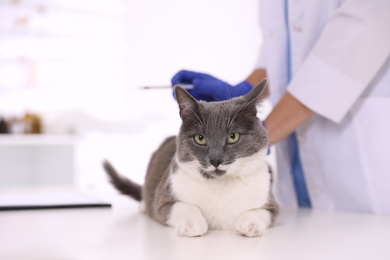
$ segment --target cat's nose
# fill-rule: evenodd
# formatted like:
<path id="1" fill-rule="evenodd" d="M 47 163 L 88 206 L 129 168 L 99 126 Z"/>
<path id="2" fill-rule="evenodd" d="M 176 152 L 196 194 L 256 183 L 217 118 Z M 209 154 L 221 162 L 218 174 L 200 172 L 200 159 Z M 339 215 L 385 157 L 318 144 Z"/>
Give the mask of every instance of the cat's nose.
<path id="1" fill-rule="evenodd" d="M 210 164 L 211 164 L 215 167 L 217 168 L 223 161 L 223 159 L 210 159 Z"/>

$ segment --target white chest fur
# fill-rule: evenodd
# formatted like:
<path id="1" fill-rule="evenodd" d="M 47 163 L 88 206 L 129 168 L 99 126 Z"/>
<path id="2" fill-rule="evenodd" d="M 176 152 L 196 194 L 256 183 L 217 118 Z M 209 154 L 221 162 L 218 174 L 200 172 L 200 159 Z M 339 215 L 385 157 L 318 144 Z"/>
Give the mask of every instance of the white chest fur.
<path id="1" fill-rule="evenodd" d="M 228 170 L 226 175 L 213 179 L 204 179 L 199 172 L 199 165 L 193 162 L 189 163 L 179 163 L 179 170 L 172 175 L 170 180 L 173 194 L 178 200 L 198 207 L 201 211 L 211 229 L 216 229 L 233 230 L 236 219 L 246 211 L 262 207 L 268 200 L 270 185 L 270 177 L 267 164 L 264 159 L 265 155 L 265 151 L 261 151 L 250 157 L 239 159 Z"/>

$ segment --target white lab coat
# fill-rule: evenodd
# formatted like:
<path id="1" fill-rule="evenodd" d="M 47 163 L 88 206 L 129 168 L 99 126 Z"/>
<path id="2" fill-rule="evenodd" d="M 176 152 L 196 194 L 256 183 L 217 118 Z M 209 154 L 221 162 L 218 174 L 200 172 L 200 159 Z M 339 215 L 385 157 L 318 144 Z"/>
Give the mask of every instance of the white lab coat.
<path id="1" fill-rule="evenodd" d="M 260 6 L 260 20 L 263 33 L 263 44 L 260 58 L 257 67 L 267 69 L 272 103 L 276 104 L 287 89 L 295 98 L 317 113 L 296 130 L 301 160 L 308 191 L 313 208 L 317 209 L 351 211 L 390 214 L 390 27 L 390 0 L 384 0 L 295 0 L 288 1 L 288 30 L 290 35 L 292 80 L 287 86 L 287 27 L 285 17 L 285 0 L 262 0 Z M 283 209 L 298 207 L 292 181 L 288 140 L 286 139 L 276 145 L 278 174 L 275 186 L 277 198 Z"/>

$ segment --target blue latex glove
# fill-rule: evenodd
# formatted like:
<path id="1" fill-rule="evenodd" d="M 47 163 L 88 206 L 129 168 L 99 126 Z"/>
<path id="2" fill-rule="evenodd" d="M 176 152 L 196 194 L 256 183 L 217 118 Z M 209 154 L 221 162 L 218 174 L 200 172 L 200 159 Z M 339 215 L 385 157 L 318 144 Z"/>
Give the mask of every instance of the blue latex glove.
<path id="1" fill-rule="evenodd" d="M 252 85 L 248 82 L 244 81 L 235 86 L 232 86 L 222 81 L 207 74 L 183 70 L 177 73 L 171 80 L 173 86 L 181 83 L 184 84 L 191 84 L 195 87 L 187 91 L 197 100 L 212 101 L 221 101 L 240 96 L 247 94 L 252 89 Z"/>

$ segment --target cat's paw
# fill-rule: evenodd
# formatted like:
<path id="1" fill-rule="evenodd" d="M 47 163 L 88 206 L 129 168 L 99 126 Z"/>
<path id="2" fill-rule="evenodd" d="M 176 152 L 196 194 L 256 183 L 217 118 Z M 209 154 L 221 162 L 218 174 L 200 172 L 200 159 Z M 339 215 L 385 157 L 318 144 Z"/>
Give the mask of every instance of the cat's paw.
<path id="1" fill-rule="evenodd" d="M 208 231 L 208 226 L 207 222 L 199 208 L 190 204 L 182 202 L 176 202 L 173 207 L 169 218 L 167 222 L 168 225 L 173 226 L 177 235 L 182 236 L 196 237 L 204 235 Z"/>
<path id="2" fill-rule="evenodd" d="M 196 219 L 187 219 L 179 221 L 175 226 L 175 230 L 176 234 L 180 236 L 197 237 L 204 235 L 207 231 L 208 227 L 207 223 L 205 219 L 198 218 Z"/>
<path id="3" fill-rule="evenodd" d="M 256 216 L 252 215 L 248 215 L 244 214 L 237 219 L 235 226 L 236 231 L 241 235 L 247 237 L 255 237 L 262 236 L 265 232 L 267 228 L 268 224 L 269 223 L 266 223 L 260 218 Z"/>

